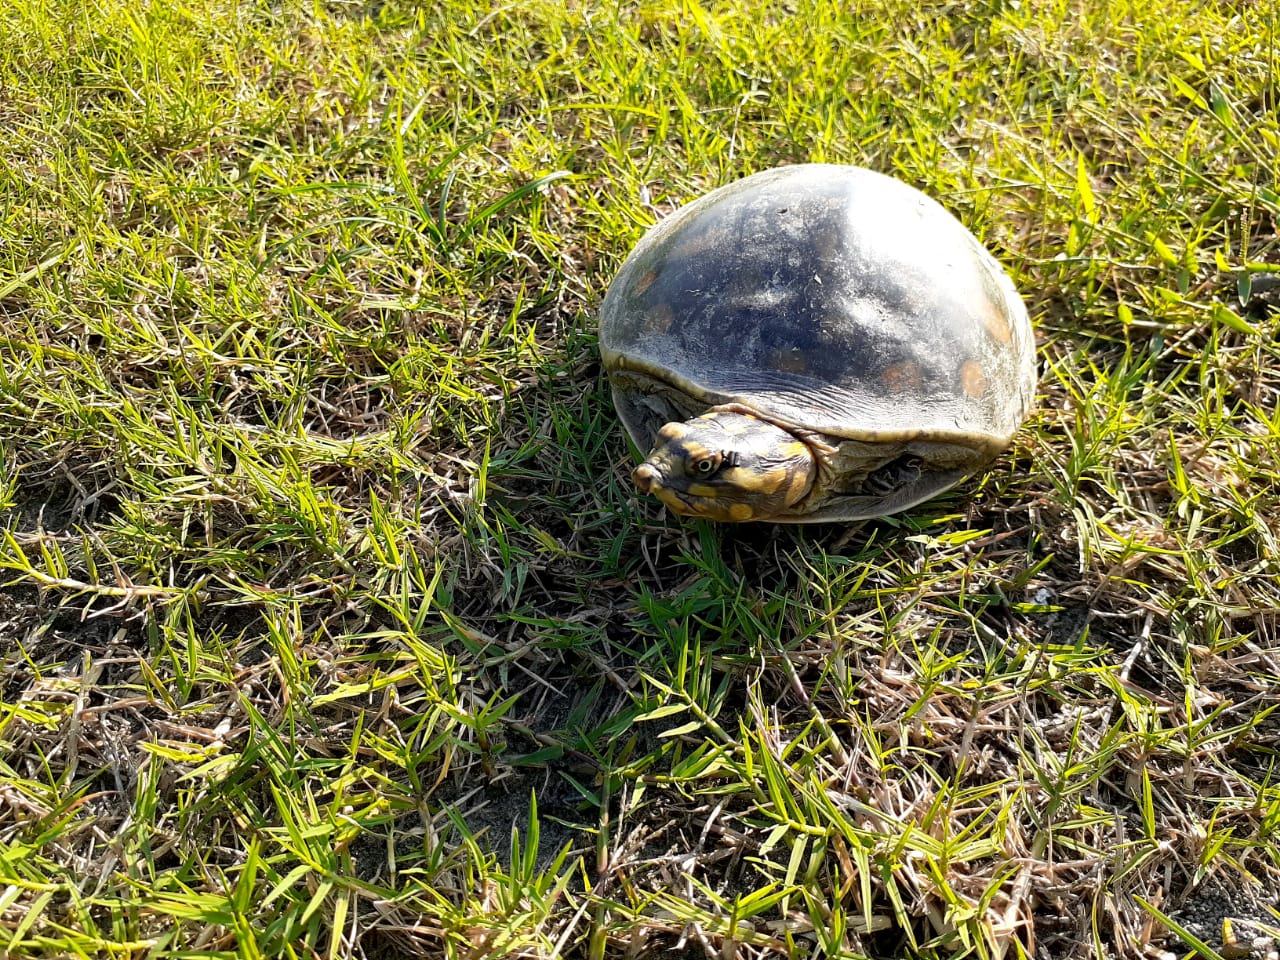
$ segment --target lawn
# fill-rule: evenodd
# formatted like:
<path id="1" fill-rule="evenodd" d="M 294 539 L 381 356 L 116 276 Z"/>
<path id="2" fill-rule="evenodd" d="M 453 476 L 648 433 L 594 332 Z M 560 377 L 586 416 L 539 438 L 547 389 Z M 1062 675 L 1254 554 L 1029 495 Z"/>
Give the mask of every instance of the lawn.
<path id="1" fill-rule="evenodd" d="M 1266 956 L 1280 935 L 1280 292 L 1280 8 L 1268 0 L 928 0 L 588 3 L 0 0 L 0 957 L 855 958 Z M 1037 332 L 1041 377 L 1037 407 L 1007 455 L 954 491 L 893 518 L 832 526 L 717 525 L 679 520 L 630 486 L 631 450 L 610 402 L 595 346 L 597 309 L 611 276 L 649 225 L 709 189 L 763 168 L 808 160 L 858 163 L 896 176 L 936 197 L 990 247 L 1022 289 Z"/>

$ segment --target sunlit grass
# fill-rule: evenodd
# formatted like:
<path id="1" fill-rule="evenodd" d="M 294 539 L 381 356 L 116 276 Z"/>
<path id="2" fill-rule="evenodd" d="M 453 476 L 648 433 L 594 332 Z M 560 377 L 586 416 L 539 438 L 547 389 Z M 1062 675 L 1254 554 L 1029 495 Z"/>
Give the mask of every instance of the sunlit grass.
<path id="1" fill-rule="evenodd" d="M 1231 955 L 1273 929 L 1280 865 L 1276 706 L 1280 495 L 1277 13 L 1266 4 L 1156 3 L 657 3 L 621 8 L 552 4 L 127 4 L 111 0 L 0 0 L 0 782 L 0 954 L 15 957 L 941 957 Z M 719 527 L 676 521 L 629 486 L 631 455 L 604 388 L 594 347 L 596 306 L 615 268 L 649 224 L 707 189 L 758 169 L 805 160 L 860 163 L 896 175 L 939 198 L 993 249 L 1023 290 L 1039 334 L 1042 401 L 1012 450 L 987 474 L 905 516 L 832 529 Z"/>

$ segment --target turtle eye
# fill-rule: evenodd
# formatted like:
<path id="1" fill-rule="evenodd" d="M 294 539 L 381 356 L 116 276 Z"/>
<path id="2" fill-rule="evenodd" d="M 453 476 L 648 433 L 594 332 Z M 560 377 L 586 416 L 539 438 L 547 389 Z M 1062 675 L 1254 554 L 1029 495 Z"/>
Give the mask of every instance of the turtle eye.
<path id="1" fill-rule="evenodd" d="M 709 477 L 719 469 L 723 459 L 721 454 L 715 453 L 700 458 L 692 463 L 692 471 L 697 475 L 704 478 Z"/>

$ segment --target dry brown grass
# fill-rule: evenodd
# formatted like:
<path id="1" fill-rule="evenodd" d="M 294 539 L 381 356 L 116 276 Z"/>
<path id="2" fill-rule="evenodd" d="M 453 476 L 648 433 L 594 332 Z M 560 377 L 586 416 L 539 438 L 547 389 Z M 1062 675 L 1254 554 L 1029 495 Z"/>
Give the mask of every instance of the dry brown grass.
<path id="1" fill-rule="evenodd" d="M 1267 955 L 1280 888 L 1277 695 L 1278 427 L 1276 11 L 1263 3 L 877 3 L 850 13 L 827 3 L 563 7 L 557 3 L 283 6 L 2 0 L 0 22 L 0 576 L 0 955 L 126 957 L 1130 957 Z M 600 379 L 592 315 L 611 273 L 651 220 L 729 177 L 800 159 L 860 162 L 923 186 L 981 235 L 1014 273 L 1037 322 L 1043 366 L 1041 408 L 993 472 L 905 516 L 841 529 L 719 528 L 676 522 L 629 488 L 630 455 Z"/>

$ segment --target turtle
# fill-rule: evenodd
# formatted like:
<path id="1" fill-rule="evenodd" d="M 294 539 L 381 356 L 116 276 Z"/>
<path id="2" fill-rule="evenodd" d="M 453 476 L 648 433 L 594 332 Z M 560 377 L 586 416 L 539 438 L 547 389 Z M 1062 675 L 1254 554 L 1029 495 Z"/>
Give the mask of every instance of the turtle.
<path id="1" fill-rule="evenodd" d="M 936 201 L 899 179 L 853 165 L 806 163 L 765 170 L 713 190 L 659 221 L 641 238 L 609 285 L 600 307 L 599 349 L 620 421 L 645 458 L 631 474 L 636 487 L 678 514 L 717 521 L 801 523 L 866 519 L 906 510 L 960 482 L 1007 448 L 1032 405 L 1036 383 L 1035 340 L 1026 307 L 1009 275 L 965 226 Z"/>

